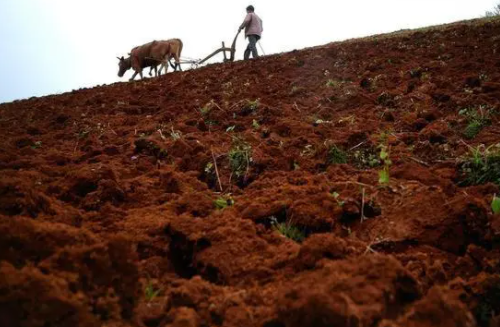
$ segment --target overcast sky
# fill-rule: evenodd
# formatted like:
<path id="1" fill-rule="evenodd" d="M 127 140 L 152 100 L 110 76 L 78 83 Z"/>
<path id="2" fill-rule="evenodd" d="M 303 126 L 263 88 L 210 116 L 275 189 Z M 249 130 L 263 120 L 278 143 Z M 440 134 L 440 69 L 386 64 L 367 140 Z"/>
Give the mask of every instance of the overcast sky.
<path id="1" fill-rule="evenodd" d="M 83 87 L 112 83 L 120 80 L 117 76 L 117 56 L 126 55 L 132 47 L 157 39 L 181 38 L 184 43 L 183 57 L 203 58 L 219 47 L 223 41 L 230 45 L 245 15 L 245 9 L 248 4 L 253 4 L 264 23 L 264 32 L 261 44 L 267 54 L 278 53 L 350 38 L 450 22 L 479 17 L 494 6 L 500 0 L 348 0 L 344 1 L 310 0 L 304 1 L 286 0 L 185 0 L 179 1 L 151 0 L 0 0 L 0 102 L 69 91 Z M 237 46 L 237 59 L 241 58 L 247 42 L 240 36 Z M 131 74 L 130 70 L 122 80 L 127 80 Z M 221 54 L 216 60 L 222 60 Z"/>

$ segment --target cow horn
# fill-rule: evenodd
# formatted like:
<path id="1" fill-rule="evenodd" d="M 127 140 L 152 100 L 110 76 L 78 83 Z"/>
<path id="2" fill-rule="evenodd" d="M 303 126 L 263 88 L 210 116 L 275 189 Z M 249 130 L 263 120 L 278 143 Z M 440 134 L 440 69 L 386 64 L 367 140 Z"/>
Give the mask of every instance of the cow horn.
<path id="1" fill-rule="evenodd" d="M 119 60 L 121 60 L 121 58 L 117 57 L 115 57 Z"/>

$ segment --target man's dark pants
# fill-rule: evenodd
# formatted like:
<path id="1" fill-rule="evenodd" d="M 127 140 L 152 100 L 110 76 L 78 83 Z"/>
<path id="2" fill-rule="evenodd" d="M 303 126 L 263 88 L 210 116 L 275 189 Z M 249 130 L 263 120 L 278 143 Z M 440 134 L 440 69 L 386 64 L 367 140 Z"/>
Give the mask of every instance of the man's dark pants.
<path id="1" fill-rule="evenodd" d="M 247 48 L 244 53 L 244 59 L 246 60 L 250 58 L 250 54 L 252 54 L 253 58 L 255 58 L 259 57 L 258 51 L 257 50 L 256 43 L 260 40 L 260 36 L 258 35 L 248 35 L 249 44 L 248 44 Z"/>

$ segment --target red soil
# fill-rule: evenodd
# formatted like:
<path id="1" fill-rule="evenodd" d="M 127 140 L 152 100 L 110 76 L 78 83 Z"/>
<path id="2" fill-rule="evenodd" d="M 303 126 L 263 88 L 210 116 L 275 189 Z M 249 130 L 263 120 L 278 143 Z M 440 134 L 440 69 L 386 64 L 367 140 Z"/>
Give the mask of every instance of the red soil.
<path id="1" fill-rule="evenodd" d="M 456 159 L 467 152 L 462 133 L 465 123 L 458 110 L 481 105 L 500 109 L 500 21 L 483 20 L 345 42 L 242 62 L 217 65 L 133 83 L 122 83 L 0 105 L 0 326 L 414 326 L 497 326 L 500 313 L 500 217 L 492 214 L 489 205 L 494 193 L 500 194 L 498 185 L 459 187 Z M 343 149 L 374 150 L 377 157 L 380 132 L 387 131 L 392 163 L 389 187 L 378 187 L 378 169 L 354 164 L 327 164 L 328 148 L 334 144 Z M 251 166 L 241 177 L 232 174 L 228 155 L 234 135 L 251 145 Z M 298 226 L 307 236 L 301 244 L 284 237 L 272 226 L 270 217 Z M 471 145 L 499 143 L 498 115 L 492 121 L 474 140 L 464 140 Z M 220 186 L 212 166 L 215 157 L 223 191 L 232 193 L 235 205 L 219 211 L 214 205 Z M 199 110 L 212 101 L 210 113 L 201 114 Z M 148 299 L 144 292 L 148 288 L 160 292 Z M 260 103 L 254 111 L 246 102 L 258 99 Z M 171 137 L 172 127 L 181 137 Z"/>

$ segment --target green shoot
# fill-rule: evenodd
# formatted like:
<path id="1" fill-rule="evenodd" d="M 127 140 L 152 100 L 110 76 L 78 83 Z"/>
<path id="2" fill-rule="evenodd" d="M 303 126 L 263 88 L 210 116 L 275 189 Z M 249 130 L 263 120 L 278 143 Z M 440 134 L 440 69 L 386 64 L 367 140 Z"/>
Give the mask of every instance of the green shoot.
<path id="1" fill-rule="evenodd" d="M 159 295 L 160 291 L 159 289 L 155 289 L 153 285 L 149 279 L 148 282 L 148 283 L 144 291 L 146 300 L 149 302 L 153 301 L 158 295 Z"/>
<path id="2" fill-rule="evenodd" d="M 327 164 L 331 165 L 334 164 L 345 164 L 348 162 L 348 158 L 346 153 L 345 152 L 334 145 L 328 150 L 327 159 Z"/>
<path id="3" fill-rule="evenodd" d="M 344 201 L 339 200 L 340 194 L 336 192 L 333 192 L 329 194 L 336 200 L 336 201 L 338 205 L 338 206 L 343 207 L 345 203 Z"/>
<path id="4" fill-rule="evenodd" d="M 260 124 L 257 122 L 258 121 L 254 119 L 252 125 L 254 129 L 258 130 L 260 128 Z"/>
<path id="5" fill-rule="evenodd" d="M 387 145 L 380 145 L 380 154 L 379 156 L 384 165 L 382 170 L 379 171 L 379 184 L 383 185 L 387 185 L 389 183 L 390 179 L 390 175 L 389 170 L 392 163 L 391 159 L 390 161 L 389 153 Z"/>
<path id="6" fill-rule="evenodd" d="M 487 148 L 483 145 L 476 147 L 469 147 L 469 154 L 464 158 L 462 160 L 459 165 L 459 169 L 461 176 L 460 186 L 481 185 L 490 182 L 500 185 L 500 143 Z"/>
<path id="7" fill-rule="evenodd" d="M 491 109 L 488 109 L 484 106 L 479 106 L 479 109 L 471 108 L 466 108 L 459 111 L 459 115 L 465 116 L 468 124 L 463 132 L 464 136 L 468 139 L 472 139 L 478 135 L 484 127 L 485 127 L 491 123 L 491 119 L 490 119 L 492 111 Z"/>
<path id="8" fill-rule="evenodd" d="M 288 222 L 278 223 L 274 217 L 272 224 L 275 230 L 285 237 L 294 241 L 298 243 L 301 243 L 305 238 L 305 236 L 303 232 L 298 228 L 292 225 L 290 221 Z"/>
<path id="9" fill-rule="evenodd" d="M 179 140 L 181 138 L 182 134 L 180 131 L 177 131 L 172 128 L 174 127 L 171 127 L 171 132 L 170 134 L 172 139 L 175 140 Z"/>
<path id="10" fill-rule="evenodd" d="M 497 197 L 496 194 L 493 197 L 493 199 L 491 205 L 492 210 L 494 214 L 499 214 L 500 212 L 500 198 Z"/>
<path id="11" fill-rule="evenodd" d="M 218 198 L 214 201 L 214 203 L 215 207 L 219 210 L 223 210 L 228 207 L 233 206 L 235 202 L 230 196 L 222 196 Z"/>
<path id="12" fill-rule="evenodd" d="M 233 143 L 228 155 L 230 164 L 231 171 L 239 178 L 245 176 L 250 167 L 251 163 L 253 162 L 252 155 L 252 150 L 251 146 L 242 140 L 236 137 L 233 138 Z"/>
<path id="13" fill-rule="evenodd" d="M 33 149 L 38 149 L 42 147 L 42 142 L 40 141 L 38 141 L 34 143 L 35 144 L 30 147 Z"/>

